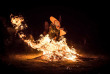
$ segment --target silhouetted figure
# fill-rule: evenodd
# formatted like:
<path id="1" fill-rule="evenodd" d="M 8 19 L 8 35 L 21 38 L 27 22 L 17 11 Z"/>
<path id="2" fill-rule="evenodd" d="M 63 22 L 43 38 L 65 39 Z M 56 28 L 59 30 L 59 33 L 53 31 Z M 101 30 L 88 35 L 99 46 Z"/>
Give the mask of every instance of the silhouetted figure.
<path id="1" fill-rule="evenodd" d="M 45 20 L 44 26 L 44 30 L 43 34 L 46 35 L 48 33 L 49 27 L 49 23 L 46 21 Z"/>
<path id="2" fill-rule="evenodd" d="M 61 19 L 61 15 L 59 18 L 60 21 L 59 21 L 55 18 L 52 16 L 50 18 L 51 23 L 49 27 L 49 24 L 46 20 L 45 23 L 45 29 L 43 33 L 45 36 L 48 32 L 50 38 L 55 40 L 59 40 L 60 36 L 67 34 L 66 33 L 63 28 L 59 28 L 62 27 L 60 25 Z"/>
<path id="3" fill-rule="evenodd" d="M 55 25 L 56 24 L 51 23 L 49 29 L 49 36 L 51 39 L 54 38 L 54 40 L 58 40 L 60 34 L 60 30 L 57 29 Z"/>

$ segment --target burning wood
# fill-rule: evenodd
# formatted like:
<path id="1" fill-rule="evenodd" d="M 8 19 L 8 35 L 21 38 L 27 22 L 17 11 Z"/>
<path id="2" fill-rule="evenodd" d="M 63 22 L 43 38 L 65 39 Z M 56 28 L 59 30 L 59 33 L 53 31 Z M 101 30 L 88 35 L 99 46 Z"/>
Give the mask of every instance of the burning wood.
<path id="1" fill-rule="evenodd" d="M 44 34 L 41 34 L 39 39 L 37 40 L 35 40 L 27 39 L 25 34 L 22 32 L 23 29 L 27 28 L 27 24 L 23 23 L 24 22 L 24 18 L 20 16 L 15 16 L 11 15 L 11 22 L 16 31 L 16 32 L 19 36 L 19 38 L 20 38 L 31 47 L 34 49 L 39 50 L 37 51 L 41 51 L 43 52 L 43 56 L 42 54 L 41 58 L 49 61 L 54 61 L 65 60 L 69 60 L 76 61 L 76 59 L 79 54 L 77 54 L 77 51 L 76 53 L 75 48 L 71 47 L 73 48 L 69 48 L 69 47 L 66 42 L 66 38 L 63 36 L 61 36 L 66 34 L 66 32 L 62 30 L 61 31 L 60 29 L 61 33 L 65 33 L 64 34 L 60 34 L 61 37 L 60 37 L 59 41 L 54 40 L 52 37 L 52 40 L 49 36 L 49 34 L 48 34 L 44 36 L 42 35 Z M 53 19 L 57 20 L 54 18 L 55 17 L 50 17 L 50 20 L 55 23 L 55 21 Z M 59 25 L 61 24 L 57 21 L 56 24 L 57 22 L 57 26 L 61 26 Z M 21 31 L 21 32 L 18 33 L 18 31 Z M 59 30 L 60 27 L 58 27 Z"/>

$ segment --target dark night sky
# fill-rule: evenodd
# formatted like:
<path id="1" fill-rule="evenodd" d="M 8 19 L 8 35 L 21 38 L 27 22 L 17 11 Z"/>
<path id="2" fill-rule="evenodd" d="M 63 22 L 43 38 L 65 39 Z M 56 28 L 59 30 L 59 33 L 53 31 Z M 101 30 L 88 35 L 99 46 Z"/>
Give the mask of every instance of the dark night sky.
<path id="1" fill-rule="evenodd" d="M 27 4 L 29 6 L 25 6 L 25 4 L 22 8 L 22 5 L 18 7 L 18 6 L 15 5 L 15 7 L 9 6 L 11 7 L 6 7 L 2 8 L 1 6 L 0 17 L 4 17 L 8 22 L 8 24 L 10 20 L 9 17 L 11 13 L 15 15 L 22 15 L 25 19 L 26 23 L 28 24 L 30 33 L 33 34 L 33 35 L 36 39 L 43 31 L 44 22 L 47 21 L 50 23 L 49 18 L 51 16 L 53 16 L 57 18 L 58 19 L 61 14 L 62 19 L 61 24 L 62 24 L 62 28 L 63 26 L 67 32 L 67 33 L 66 37 L 69 38 L 67 39 L 74 42 L 80 44 L 81 41 L 83 44 L 83 39 L 86 38 L 88 43 L 89 45 L 90 43 L 90 48 L 95 50 L 97 49 L 98 52 L 100 49 L 102 53 L 103 51 L 109 53 L 108 51 L 110 51 L 106 48 L 107 44 L 106 42 L 107 38 L 104 36 L 107 36 L 106 32 L 107 33 L 108 33 L 106 29 L 107 27 L 107 25 L 105 24 L 102 25 L 103 22 L 105 22 L 106 15 L 106 9 L 101 5 L 96 4 L 95 6 L 93 5 L 88 5 L 90 6 L 84 5 L 86 6 L 78 5 L 75 6 L 71 5 L 72 6 L 65 5 L 61 6 L 57 5 L 56 6 L 52 5 L 53 6 L 37 5 L 33 5 L 31 6 Z M 95 47 L 96 49 L 94 49 Z"/>

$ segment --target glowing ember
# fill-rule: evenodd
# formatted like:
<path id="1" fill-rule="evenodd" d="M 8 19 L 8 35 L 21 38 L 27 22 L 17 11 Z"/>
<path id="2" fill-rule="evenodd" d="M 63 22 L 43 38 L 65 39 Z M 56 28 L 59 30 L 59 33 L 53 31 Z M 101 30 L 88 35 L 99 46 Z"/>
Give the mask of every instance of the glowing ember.
<path id="1" fill-rule="evenodd" d="M 63 37 L 65 36 L 61 36 L 60 41 L 56 41 L 52 39 L 49 38 L 49 34 L 48 34 L 44 36 L 42 35 L 44 34 L 41 34 L 39 39 L 38 40 L 26 39 L 26 35 L 22 32 L 19 32 L 18 34 L 21 39 L 31 47 L 34 49 L 38 49 L 36 50 L 41 51 L 43 52 L 43 56 L 41 58 L 49 61 L 53 61 L 66 60 L 70 60 L 75 61 L 77 57 L 77 55 L 78 55 L 73 47 L 70 49 L 67 44 L 66 42 L 66 38 Z M 20 16 L 12 16 L 11 14 L 11 22 L 14 27 L 16 31 L 16 32 L 21 31 L 25 28 L 27 27 L 27 25 L 22 23 L 24 22 L 24 18 Z"/>

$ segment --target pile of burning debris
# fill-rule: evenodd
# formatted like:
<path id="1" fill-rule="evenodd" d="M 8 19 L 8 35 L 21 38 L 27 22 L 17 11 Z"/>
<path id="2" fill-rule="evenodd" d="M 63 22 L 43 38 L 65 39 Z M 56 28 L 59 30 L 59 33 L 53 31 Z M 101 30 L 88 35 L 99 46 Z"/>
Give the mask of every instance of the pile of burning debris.
<path id="1" fill-rule="evenodd" d="M 63 36 L 67 33 L 63 30 L 65 29 L 60 28 L 60 24 L 58 20 L 52 16 L 50 17 L 50 21 L 55 25 L 50 25 L 51 29 L 55 29 L 56 30 L 60 32 L 58 32 L 60 37 L 59 40 L 55 40 L 57 39 L 57 35 L 56 37 L 54 36 L 55 37 L 50 37 L 50 35 L 54 34 L 52 33 L 54 30 L 51 30 L 52 32 L 49 32 L 49 33 L 45 35 L 41 34 L 39 39 L 37 40 L 36 40 L 29 38 L 28 40 L 26 35 L 22 30 L 27 28 L 28 27 L 24 20 L 25 19 L 21 16 L 15 16 L 11 14 L 10 16 L 11 20 L 11 22 L 16 32 L 17 35 L 18 33 L 19 38 L 21 38 L 24 42 L 28 44 L 28 46 L 33 47 L 31 48 L 35 49 L 39 51 L 42 51 L 43 53 L 40 57 L 40 58 L 50 61 L 54 61 L 65 60 L 69 60 L 76 61 L 76 57 L 77 59 L 79 55 L 75 50 L 75 48 L 71 47 L 71 48 L 67 45 L 66 40 L 67 39 Z"/>

